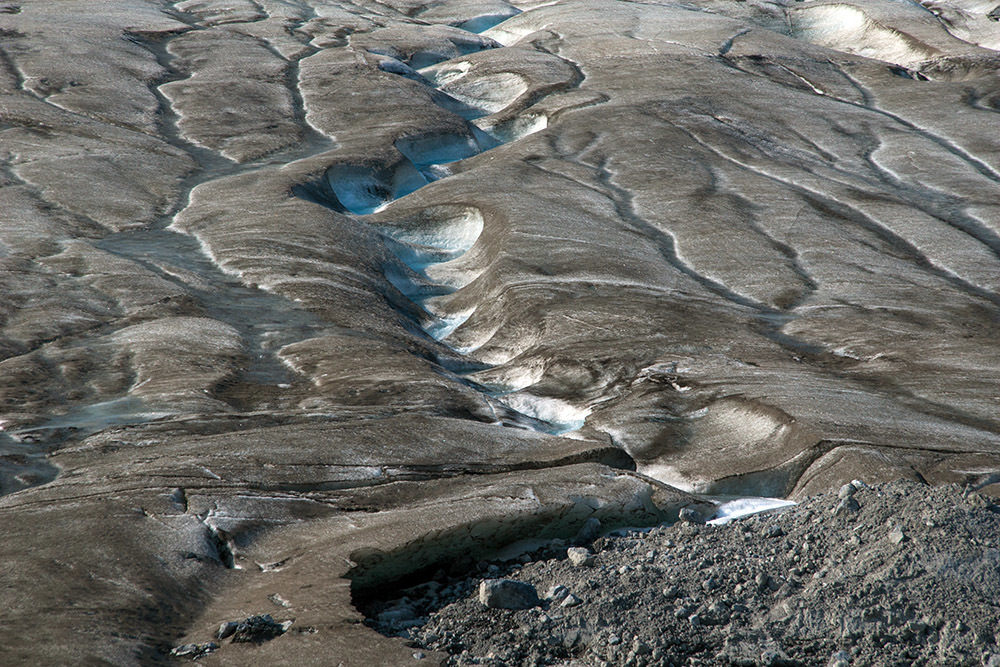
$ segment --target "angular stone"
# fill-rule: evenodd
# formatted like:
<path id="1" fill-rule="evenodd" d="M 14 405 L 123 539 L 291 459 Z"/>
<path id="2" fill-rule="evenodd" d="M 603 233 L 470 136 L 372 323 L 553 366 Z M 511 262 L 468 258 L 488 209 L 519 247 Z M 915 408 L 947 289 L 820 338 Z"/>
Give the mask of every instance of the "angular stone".
<path id="1" fill-rule="evenodd" d="M 571 547 L 567 549 L 568 560 L 575 567 L 580 567 L 593 565 L 594 561 L 594 556 L 588 549 L 581 547 Z"/>
<path id="2" fill-rule="evenodd" d="M 479 600 L 484 606 L 497 609 L 527 609 L 537 606 L 540 602 L 537 592 L 533 586 L 527 583 L 503 579 L 488 579 L 480 582 L 479 593 Z"/>

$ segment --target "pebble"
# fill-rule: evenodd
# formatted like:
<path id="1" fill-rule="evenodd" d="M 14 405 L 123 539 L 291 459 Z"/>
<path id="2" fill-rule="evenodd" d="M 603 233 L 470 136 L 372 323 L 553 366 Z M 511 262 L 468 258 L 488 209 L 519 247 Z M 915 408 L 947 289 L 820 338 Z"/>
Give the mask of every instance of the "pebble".
<path id="1" fill-rule="evenodd" d="M 570 592 L 563 600 L 559 606 L 567 608 L 577 606 L 581 604 L 582 600 Z"/>
<path id="2" fill-rule="evenodd" d="M 229 621 L 221 624 L 216 634 L 217 639 L 224 639 L 234 634 L 239 625 L 239 623 L 235 621 Z"/>
<path id="3" fill-rule="evenodd" d="M 715 578 L 709 578 L 702 583 L 702 589 L 708 592 L 716 590 L 720 588 L 720 584 Z"/>
<path id="4" fill-rule="evenodd" d="M 849 667 L 851 659 L 850 654 L 846 651 L 839 651 L 833 655 L 829 663 L 829 667 Z"/>
<path id="5" fill-rule="evenodd" d="M 562 585 L 559 584 L 552 586 L 546 595 L 546 599 L 560 601 L 570 594 L 569 589 Z"/>
<path id="6" fill-rule="evenodd" d="M 251 616 L 238 624 L 232 635 L 232 643 L 259 643 L 270 640 L 284 633 L 288 626 L 276 622 L 269 614 Z"/>
<path id="7" fill-rule="evenodd" d="M 834 508 L 833 512 L 835 515 L 852 514 L 858 512 L 860 509 L 860 504 L 855 500 L 853 496 L 850 496 L 842 499 L 838 505 Z"/>
<path id="8" fill-rule="evenodd" d="M 479 600 L 486 607 L 498 609 L 527 609 L 537 606 L 540 602 L 535 587 L 530 584 L 506 579 L 488 579 L 481 582 L 479 590 Z"/>
<path id="9" fill-rule="evenodd" d="M 219 648 L 218 644 L 214 642 L 210 642 L 201 645 L 195 644 L 187 644 L 176 647 L 170 651 L 170 655 L 181 657 L 190 657 L 191 659 L 196 660 L 208 654 L 213 652 Z"/>
<path id="10" fill-rule="evenodd" d="M 841 500 L 852 496 L 856 493 L 857 489 L 852 483 L 848 483 L 841 486 L 838 492 L 838 496 Z"/>
<path id="11" fill-rule="evenodd" d="M 704 523 L 698 513 L 689 508 L 682 508 L 679 512 L 678 518 L 680 522 L 691 524 L 700 524 Z"/>
<path id="12" fill-rule="evenodd" d="M 584 567 L 593 565 L 594 561 L 594 556 L 588 549 L 581 547 L 572 547 L 567 550 L 567 555 L 570 562 L 574 567 Z"/>
<path id="13" fill-rule="evenodd" d="M 198 644 L 187 644 L 176 647 L 171 650 L 170 654 L 176 656 L 185 656 L 190 655 L 198 651 Z"/>
<path id="14" fill-rule="evenodd" d="M 780 537 L 784 535 L 784 531 L 781 526 L 777 525 L 772 525 L 767 529 L 766 536 L 770 538 L 775 538 Z"/>
<path id="15" fill-rule="evenodd" d="M 589 517 L 584 523 L 577 535 L 577 541 L 584 543 L 589 543 L 596 539 L 600 534 L 602 527 L 600 520 L 595 517 Z"/>
<path id="16" fill-rule="evenodd" d="M 897 545 L 908 539 L 904 532 L 901 526 L 897 524 L 889 533 L 888 538 L 890 542 Z"/>

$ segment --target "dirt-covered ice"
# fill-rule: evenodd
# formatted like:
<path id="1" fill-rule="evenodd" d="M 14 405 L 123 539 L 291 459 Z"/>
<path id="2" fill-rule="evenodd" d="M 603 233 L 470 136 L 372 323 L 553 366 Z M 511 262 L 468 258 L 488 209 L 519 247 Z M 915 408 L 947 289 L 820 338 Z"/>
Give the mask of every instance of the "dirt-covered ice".
<path id="1" fill-rule="evenodd" d="M 596 588 L 659 608 L 651 578 L 668 553 L 703 580 L 682 580 L 664 621 L 695 652 L 662 642 L 608 602 L 606 627 L 569 624 L 545 612 L 562 636 L 505 626 L 505 659 L 862 661 L 879 641 L 888 660 L 986 660 L 996 641 L 976 624 L 986 616 L 978 598 L 964 623 L 953 625 L 953 602 L 902 556 L 921 553 L 924 569 L 947 573 L 955 591 L 977 583 L 992 554 L 959 539 L 969 498 L 1000 496 L 1000 108 L 998 9 L 983 0 L 97 0 L 0 2 L 0 580 L 4 585 L 3 664 L 155 664 L 196 658 L 206 664 L 412 664 L 458 658 L 376 632 L 353 603 L 399 581 L 446 571 L 438 586 L 460 591 L 458 574 L 496 551 L 577 538 L 598 518 L 604 526 L 651 526 L 721 507 L 721 525 L 653 531 L 645 540 L 685 542 L 697 563 L 663 543 L 651 562 L 607 540 L 599 553 L 566 557 L 630 570 Z M 858 491 L 858 515 L 832 514 L 810 498 L 858 479 L 962 486 L 978 494 L 959 500 L 918 486 Z M 885 551 L 874 522 L 911 515 L 892 489 L 906 488 L 946 521 L 945 530 L 903 520 L 899 551 Z M 588 583 L 565 584 L 574 615 L 601 606 Z M 724 520 L 765 503 L 802 502 L 770 518 Z M 736 569 L 716 560 L 742 544 L 764 550 Z M 837 589 L 812 551 L 846 559 Z M 858 554 L 886 559 L 898 570 L 862 573 Z M 488 635 L 470 626 L 469 657 L 483 657 Z M 832 612 L 805 612 L 821 599 L 847 624 L 825 626 Z M 832 540 L 853 520 L 866 541 Z M 760 540 L 770 521 L 797 538 Z M 535 564 L 523 570 L 532 577 L 565 566 Z M 907 600 L 882 600 L 880 584 Z"/>

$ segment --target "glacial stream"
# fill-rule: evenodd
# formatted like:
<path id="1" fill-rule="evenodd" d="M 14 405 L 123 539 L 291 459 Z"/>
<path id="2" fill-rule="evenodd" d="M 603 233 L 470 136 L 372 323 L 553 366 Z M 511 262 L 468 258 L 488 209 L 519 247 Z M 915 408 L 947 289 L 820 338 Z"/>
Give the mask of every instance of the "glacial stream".
<path id="1" fill-rule="evenodd" d="M 420 279 L 419 285 L 406 276 L 385 275 L 390 282 L 434 318 L 423 331 L 462 356 L 472 351 L 450 345 L 447 338 L 473 314 L 474 309 L 446 315 L 437 305 L 438 299 L 469 284 L 477 275 L 465 272 L 460 279 L 446 269 L 474 247 L 485 224 L 481 212 L 472 206 L 452 209 L 433 225 L 416 229 L 374 224 L 366 217 L 390 208 L 393 203 L 420 188 L 451 175 L 448 165 L 480 154 L 547 128 L 546 115 L 528 112 L 495 127 L 479 121 L 505 110 L 527 90 L 526 84 L 513 74 L 489 74 L 469 86 L 463 86 L 463 80 L 471 65 L 461 59 L 472 51 L 460 57 L 416 69 L 388 56 L 380 65 L 381 70 L 419 82 L 433 89 L 432 100 L 442 108 L 466 120 L 465 134 L 428 134 L 399 137 L 393 144 L 403 158 L 389 166 L 338 164 L 327 169 L 325 183 L 333 197 L 319 202 L 360 218 L 382 235 L 388 248 Z M 522 424 L 557 436 L 581 429 L 589 410 L 554 398 L 533 396 L 513 388 L 475 387 L 526 417 Z M 459 26 L 471 32 L 486 32 L 502 25 L 501 17 L 490 15 Z M 300 194 L 316 202 L 316 198 L 301 190 Z"/>

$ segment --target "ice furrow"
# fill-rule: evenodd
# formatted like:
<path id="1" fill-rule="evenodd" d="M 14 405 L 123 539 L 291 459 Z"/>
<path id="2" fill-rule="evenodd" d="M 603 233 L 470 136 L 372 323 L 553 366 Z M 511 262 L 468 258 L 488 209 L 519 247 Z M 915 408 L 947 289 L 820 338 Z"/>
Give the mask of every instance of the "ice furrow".
<path id="1" fill-rule="evenodd" d="M 714 154 L 740 168 L 771 180 L 798 194 L 821 210 L 833 211 L 838 217 L 851 221 L 883 238 L 892 246 L 904 251 L 920 266 L 941 278 L 974 296 L 985 299 L 993 303 L 1000 304 L 1000 295 L 969 282 L 952 271 L 940 266 L 909 240 L 861 211 L 830 196 L 748 164 L 718 149 L 689 129 L 682 126 L 678 126 L 700 145 Z"/>
<path id="2" fill-rule="evenodd" d="M 836 98 L 842 103 L 869 111 L 883 116 L 924 138 L 936 144 L 945 150 L 968 164 L 981 175 L 993 181 L 1000 183 L 1000 172 L 948 139 L 918 125 L 893 112 L 879 108 L 873 101 L 873 96 L 861 82 L 847 72 L 842 67 L 834 66 L 843 77 L 862 94 L 866 103 L 862 104 L 846 99 Z"/>

